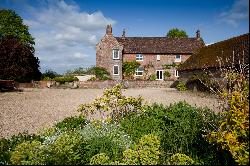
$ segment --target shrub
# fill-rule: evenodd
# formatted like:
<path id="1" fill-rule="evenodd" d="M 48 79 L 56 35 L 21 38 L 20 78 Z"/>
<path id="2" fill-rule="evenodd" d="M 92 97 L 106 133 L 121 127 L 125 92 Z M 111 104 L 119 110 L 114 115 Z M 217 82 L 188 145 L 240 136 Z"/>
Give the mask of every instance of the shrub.
<path id="1" fill-rule="evenodd" d="M 74 129 L 79 129 L 83 128 L 86 124 L 86 118 L 83 116 L 77 116 L 75 117 L 68 117 L 63 120 L 63 121 L 59 122 L 54 126 L 62 131 Z"/>
<path id="2" fill-rule="evenodd" d="M 125 151 L 124 150 L 123 157 L 124 155 L 123 162 L 127 165 L 157 165 L 159 160 L 160 151 L 159 150 L 160 146 L 160 142 L 157 136 L 155 136 L 150 134 L 142 137 L 139 142 L 133 149 L 129 149 Z"/>
<path id="3" fill-rule="evenodd" d="M 164 77 L 170 77 L 171 75 L 169 71 L 164 71 Z"/>
<path id="4" fill-rule="evenodd" d="M 103 116 L 102 118 L 110 118 L 115 122 L 119 122 L 121 118 L 128 114 L 140 111 L 142 107 L 142 99 L 140 96 L 139 98 L 129 97 L 123 96 L 121 92 L 122 84 L 118 84 L 112 88 L 108 89 L 104 89 L 103 96 L 99 98 L 96 98 L 93 103 L 89 104 L 81 104 L 78 109 L 78 111 L 82 113 L 84 116 L 88 116 L 90 114 L 99 113 Z M 104 112 L 109 113 L 104 117 Z"/>
<path id="5" fill-rule="evenodd" d="M 194 161 L 188 156 L 184 154 L 177 153 L 173 155 L 172 155 L 169 162 L 170 165 L 193 165 L 194 163 Z"/>
<path id="6" fill-rule="evenodd" d="M 25 141 L 17 146 L 13 152 L 10 159 L 11 163 L 15 165 L 39 165 L 44 163 L 45 162 L 41 155 L 42 154 L 41 147 L 41 142 L 37 141 L 31 141 L 33 142 L 27 141 Z"/>
<path id="7" fill-rule="evenodd" d="M 101 153 L 99 154 L 98 154 L 92 157 L 90 161 L 90 165 L 108 165 L 109 161 L 109 157 L 108 156 L 107 157 L 105 153 Z"/>
<path id="8" fill-rule="evenodd" d="M 132 142 L 129 136 L 124 132 L 119 129 L 116 125 L 112 124 L 103 123 L 99 122 L 101 123 L 94 123 L 86 125 L 83 129 L 79 130 L 79 132 L 82 136 L 83 137 L 85 142 L 86 142 L 86 146 L 84 147 L 85 151 L 85 155 L 84 157 L 85 163 L 89 163 L 91 158 L 95 155 L 101 153 L 105 153 L 108 157 L 109 155 L 111 161 L 113 161 L 121 158 L 122 156 L 122 152 L 131 146 Z"/>
<path id="9" fill-rule="evenodd" d="M 182 91 L 186 91 L 187 89 L 185 83 L 181 82 L 179 82 L 177 86 L 176 85 L 177 90 Z"/>
<path id="10" fill-rule="evenodd" d="M 49 77 L 45 77 L 41 80 L 49 81 L 54 80 Z"/>
<path id="11" fill-rule="evenodd" d="M 135 74 L 135 70 L 139 67 L 140 67 L 140 63 L 134 60 L 135 61 L 129 61 L 123 62 L 122 67 L 122 71 L 124 76 L 131 77 Z"/>
<path id="12" fill-rule="evenodd" d="M 241 165 L 249 165 L 249 80 L 248 76 L 241 72 L 236 73 L 236 71 L 230 71 L 226 73 L 227 84 L 228 86 L 223 89 L 219 94 L 219 95 L 223 101 L 223 106 L 225 117 L 220 123 L 219 129 L 212 132 L 208 134 L 208 139 L 209 137 L 210 142 L 215 142 L 221 145 L 223 149 L 229 150 L 236 162 Z"/>
<path id="13" fill-rule="evenodd" d="M 39 136 L 33 134 L 29 135 L 26 133 L 19 133 L 18 135 L 14 135 L 9 139 L 1 138 L 0 141 L 0 164 L 10 164 L 11 151 L 13 151 L 16 147 L 18 145 L 22 143 L 22 142 L 29 141 L 37 140 L 38 141 L 42 141 L 43 139 Z"/>
<path id="14" fill-rule="evenodd" d="M 63 83 L 67 82 L 80 81 L 78 80 L 79 79 L 73 76 L 66 76 L 62 77 L 55 77 L 53 80 L 60 83 L 61 84 L 65 84 Z"/>
<path id="15" fill-rule="evenodd" d="M 179 103 L 171 105 L 167 108 L 166 114 L 163 117 L 165 121 L 165 128 L 164 133 L 161 140 L 162 147 L 165 153 L 171 154 L 180 153 L 186 154 L 192 157 L 197 157 L 200 162 L 204 162 L 207 164 L 232 164 L 234 163 L 230 155 L 225 151 L 220 150 L 216 144 L 210 144 L 204 137 L 208 132 L 218 128 L 219 121 L 223 118 L 220 114 L 216 114 L 208 109 L 204 109 L 196 108 L 191 106 L 185 102 L 179 102 Z M 166 155 L 167 159 L 170 156 Z"/>
<path id="16" fill-rule="evenodd" d="M 152 74 L 152 76 L 151 74 L 149 79 L 152 81 L 157 79 L 156 74 Z"/>
<path id="17" fill-rule="evenodd" d="M 91 68 L 90 68 L 88 72 L 95 75 L 98 80 L 110 80 L 111 78 L 110 79 L 110 74 L 105 68 L 101 67 L 93 67 Z"/>
<path id="18" fill-rule="evenodd" d="M 127 116 L 121 120 L 120 124 L 122 129 L 131 136 L 134 141 L 138 141 L 143 135 L 150 134 L 152 133 L 156 135 L 161 135 L 163 131 L 164 127 L 164 121 L 161 119 L 157 118 L 153 116 L 150 116 L 144 113 L 140 114 L 135 114 L 128 116 Z"/>
<path id="19" fill-rule="evenodd" d="M 44 80 L 45 80 L 46 77 L 48 80 L 48 78 L 52 79 L 56 77 L 59 77 L 60 75 L 54 71 L 52 70 L 46 70 L 43 74 L 42 72 L 42 76 L 41 79 Z"/>

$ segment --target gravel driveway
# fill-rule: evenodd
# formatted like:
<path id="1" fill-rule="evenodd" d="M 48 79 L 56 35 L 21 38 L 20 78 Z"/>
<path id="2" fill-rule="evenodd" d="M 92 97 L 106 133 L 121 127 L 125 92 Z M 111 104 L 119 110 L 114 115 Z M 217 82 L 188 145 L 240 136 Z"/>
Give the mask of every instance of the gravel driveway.
<path id="1" fill-rule="evenodd" d="M 16 92 L 0 93 L 0 137 L 8 137 L 14 134 L 18 134 L 20 132 L 27 131 L 30 133 L 34 133 L 40 129 L 46 126 L 50 126 L 66 117 L 75 115 L 79 114 L 76 110 L 78 106 L 82 103 L 89 103 L 95 98 L 102 95 L 103 89 L 24 89 L 24 92 Z M 146 88 L 142 89 L 128 89 L 123 93 L 127 96 L 136 96 L 140 95 L 149 103 L 155 103 L 153 102 L 161 103 L 168 105 L 171 103 L 186 100 L 190 105 L 202 107 L 206 106 L 212 109 L 216 110 L 218 106 L 218 102 L 214 97 L 210 96 L 205 97 L 201 94 L 192 93 L 188 92 L 179 92 L 173 89 L 155 88 Z"/>

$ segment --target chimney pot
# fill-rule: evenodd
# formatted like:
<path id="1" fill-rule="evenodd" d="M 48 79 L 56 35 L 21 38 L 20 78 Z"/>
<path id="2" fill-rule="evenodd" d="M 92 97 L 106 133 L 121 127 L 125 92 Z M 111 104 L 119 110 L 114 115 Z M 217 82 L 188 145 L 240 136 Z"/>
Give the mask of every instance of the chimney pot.
<path id="1" fill-rule="evenodd" d="M 199 28 L 196 32 L 196 38 L 200 38 L 200 31 Z"/>
<path id="2" fill-rule="evenodd" d="M 112 28 L 111 24 L 109 25 L 107 25 L 106 32 L 107 33 L 105 34 L 112 35 Z"/>
<path id="3" fill-rule="evenodd" d="M 125 32 L 126 34 L 125 30 L 126 29 L 123 29 L 122 38 L 125 38 Z"/>

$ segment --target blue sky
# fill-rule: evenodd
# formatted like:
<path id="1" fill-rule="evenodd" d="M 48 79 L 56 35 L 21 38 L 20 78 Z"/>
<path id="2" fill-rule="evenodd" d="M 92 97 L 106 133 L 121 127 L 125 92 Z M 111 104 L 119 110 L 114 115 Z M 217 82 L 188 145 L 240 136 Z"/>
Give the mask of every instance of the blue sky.
<path id="1" fill-rule="evenodd" d="M 113 25 L 113 34 L 120 37 L 124 27 L 126 30 L 126 36 L 165 36 L 168 30 L 172 28 L 177 28 L 185 30 L 190 37 L 194 36 L 197 29 L 200 29 L 202 37 L 205 43 L 209 44 L 223 40 L 249 32 L 249 0 L 78 0 L 66 0 L 62 1 L 54 0 L 0 0 L 0 8 L 6 8 L 13 9 L 24 19 L 24 23 L 29 25 L 30 32 L 35 39 L 36 56 L 40 59 L 41 72 L 43 72 L 47 69 L 51 69 L 59 73 L 63 73 L 69 69 L 73 69 L 77 67 L 86 67 L 95 65 L 95 45 L 105 33 L 105 27 L 108 23 Z"/>

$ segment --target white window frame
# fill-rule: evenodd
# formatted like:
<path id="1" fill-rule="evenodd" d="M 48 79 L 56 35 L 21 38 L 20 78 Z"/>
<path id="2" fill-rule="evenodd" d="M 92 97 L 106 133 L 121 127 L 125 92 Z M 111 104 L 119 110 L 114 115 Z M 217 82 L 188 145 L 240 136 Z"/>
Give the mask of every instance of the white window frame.
<path id="1" fill-rule="evenodd" d="M 175 55 L 175 63 L 176 62 L 181 62 L 181 55 Z M 178 56 L 180 56 L 180 58 L 176 58 Z"/>
<path id="2" fill-rule="evenodd" d="M 157 61 L 160 61 L 160 55 L 157 55 L 156 57 Z"/>
<path id="3" fill-rule="evenodd" d="M 136 61 L 143 61 L 143 55 L 141 54 L 136 54 Z"/>
<path id="4" fill-rule="evenodd" d="M 115 65 L 113 66 L 113 75 L 119 75 L 119 65 Z M 114 68 L 117 67 L 118 69 L 118 74 L 115 74 L 115 72 L 114 74 L 115 70 Z"/>
<path id="5" fill-rule="evenodd" d="M 119 49 L 113 49 L 112 51 L 113 59 L 121 59 L 119 57 Z M 116 58 L 115 55 L 115 51 L 118 51 L 118 57 Z"/>
<path id="6" fill-rule="evenodd" d="M 157 70 L 156 71 L 156 78 L 157 76 L 157 72 L 159 71 L 160 72 L 161 71 L 162 73 L 162 79 L 155 78 L 157 79 L 155 80 L 164 80 L 164 70 Z"/>
<path id="7" fill-rule="evenodd" d="M 179 73 L 178 70 L 174 70 L 175 74 L 175 77 L 179 77 Z"/>
<path id="8" fill-rule="evenodd" d="M 140 67 L 136 69 L 135 72 L 135 76 L 143 76 L 144 69 L 141 67 Z M 139 72 L 143 73 L 140 75 L 136 74 Z M 137 70 L 140 69 L 139 68 L 143 70 L 141 71 Z"/>

